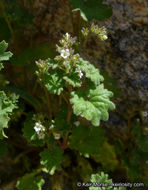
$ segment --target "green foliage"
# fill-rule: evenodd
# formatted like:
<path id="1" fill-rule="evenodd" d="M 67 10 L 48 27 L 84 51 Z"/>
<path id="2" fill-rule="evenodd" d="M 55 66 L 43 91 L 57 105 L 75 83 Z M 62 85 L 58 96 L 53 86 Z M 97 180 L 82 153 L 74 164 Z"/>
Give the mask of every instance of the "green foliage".
<path id="1" fill-rule="evenodd" d="M 62 78 L 66 81 L 66 82 L 74 87 L 80 87 L 82 83 L 80 78 L 77 72 L 73 72 L 71 73 L 64 74 L 66 75 Z"/>
<path id="2" fill-rule="evenodd" d="M 42 177 L 37 175 L 40 171 L 41 170 L 37 170 L 31 173 L 27 174 L 26 174 L 17 182 L 17 186 L 18 190 L 27 190 L 25 189 L 32 190 L 41 190 L 42 188 L 43 183 L 44 185 L 44 179 L 42 179 Z"/>
<path id="3" fill-rule="evenodd" d="M 0 91 L 0 139 L 2 139 L 2 138 L 7 136 L 4 133 L 4 128 L 8 128 L 8 123 L 10 119 L 10 117 L 9 117 L 12 113 L 13 109 L 17 108 L 16 104 L 17 102 L 18 96 L 17 96 L 14 94 L 11 100 L 8 96 L 7 98 L 6 94 L 2 91 Z"/>
<path id="4" fill-rule="evenodd" d="M 62 79 L 62 74 L 59 70 L 59 72 L 57 72 L 54 70 L 50 71 L 49 73 L 45 73 L 44 76 L 44 80 L 45 86 L 47 89 L 51 94 L 55 94 L 60 95 L 60 94 L 63 90 L 64 83 Z"/>
<path id="5" fill-rule="evenodd" d="M 86 21 L 94 19 L 102 21 L 103 20 L 106 18 L 108 18 L 112 15 L 112 11 L 111 7 L 102 3 L 102 0 L 70 0 L 70 2 L 73 8 L 73 12 L 74 11 L 80 10 L 80 13 L 83 19 Z"/>
<path id="6" fill-rule="evenodd" d="M 113 185 L 112 179 L 108 179 L 108 174 L 104 174 L 104 172 L 101 172 L 101 174 L 92 174 L 91 177 L 91 181 L 93 185 L 90 187 L 89 186 L 89 190 L 108 190 L 112 189 L 113 188 L 113 189 L 113 190 L 126 190 L 126 188 L 122 187 L 114 187 L 114 189 L 113 186 L 112 183 Z M 101 185 L 103 186 L 98 187 L 97 183 Z M 96 188 L 95 186 L 96 183 Z"/>
<path id="7" fill-rule="evenodd" d="M 6 61 L 10 59 L 9 58 L 13 55 L 9 50 L 9 52 L 5 52 L 8 46 L 8 42 L 7 44 L 5 41 L 1 41 L 3 42 L 0 42 L 0 71 L 3 67 L 2 61 Z"/>
<path id="8" fill-rule="evenodd" d="M 43 146 L 44 144 L 44 143 L 40 138 L 39 140 L 36 132 L 34 129 L 35 123 L 32 118 L 33 118 L 33 114 L 31 113 L 29 113 L 27 118 L 24 123 L 23 134 L 26 139 L 32 144 L 38 146 Z"/>
<path id="9" fill-rule="evenodd" d="M 68 124 L 65 120 L 66 116 L 67 118 L 68 111 L 66 103 L 65 105 L 64 103 L 61 107 L 60 111 L 57 114 L 56 112 L 56 116 L 54 122 L 53 126 L 54 125 L 55 126 L 53 130 L 55 132 L 60 134 L 62 138 L 63 137 L 64 138 L 66 134 L 66 133 L 71 131 L 71 127 L 73 126 L 73 123 L 76 119 L 74 114 L 72 114 L 71 118 L 71 122 Z"/>
<path id="10" fill-rule="evenodd" d="M 99 148 L 102 144 L 104 140 L 104 131 L 102 129 L 98 128 L 96 128 L 88 126 L 83 126 L 81 125 L 78 127 L 73 128 L 72 133 L 71 137 L 70 135 L 70 139 L 69 143 L 71 148 L 77 150 L 81 153 L 85 155 L 86 154 L 90 155 L 93 154 L 97 154 L 99 152 Z"/>
<path id="11" fill-rule="evenodd" d="M 148 157 L 147 146 L 147 139 L 146 141 L 147 135 L 145 134 L 144 136 L 142 125 L 141 125 L 137 123 L 133 123 L 131 129 L 131 133 L 132 135 L 130 139 L 130 142 L 128 142 L 128 145 L 125 146 L 125 145 L 127 142 L 122 141 L 124 142 L 118 140 L 116 146 L 116 150 L 121 160 L 122 166 L 126 171 L 128 178 L 133 182 L 139 182 L 139 180 L 144 183 L 144 182 L 148 181 L 144 178 L 143 173 L 146 172 L 147 174 L 147 161 Z M 128 149 L 127 147 L 128 146 Z"/>
<path id="12" fill-rule="evenodd" d="M 101 163 L 103 167 L 104 168 L 109 171 L 111 171 L 115 170 L 118 165 L 118 161 L 116 155 L 116 153 L 114 147 L 109 144 L 109 143 L 105 141 L 102 146 L 99 146 L 98 154 L 94 155 L 93 154 L 93 158 L 97 163 Z M 104 159 L 105 158 L 107 159 Z"/>
<path id="13" fill-rule="evenodd" d="M 101 76 L 98 69 L 97 69 L 91 64 L 87 61 L 86 61 L 81 58 L 80 58 L 79 62 L 77 66 L 78 68 L 84 72 L 85 72 L 86 78 L 89 78 L 95 85 L 99 85 L 104 79 L 102 75 Z"/>
<path id="14" fill-rule="evenodd" d="M 139 149 L 143 152 L 147 152 L 148 154 L 148 143 L 147 145 L 148 139 L 148 134 L 144 134 L 143 130 L 142 130 L 140 125 L 138 124 L 133 124 L 132 129 L 132 131 L 136 138 L 136 142 L 138 146 Z"/>
<path id="15" fill-rule="evenodd" d="M 0 90 L 5 90 L 3 91 L 14 93 L 25 100 L 27 102 L 31 105 L 37 108 L 40 108 L 41 106 L 39 102 L 35 97 L 30 94 L 24 89 L 22 89 L 10 86 L 5 86 L 7 87 L 0 88 Z"/>
<path id="16" fill-rule="evenodd" d="M 110 179 L 108 179 L 108 174 L 104 174 L 104 172 L 101 172 L 100 176 L 99 174 L 92 174 L 91 177 L 91 181 L 92 183 L 107 184 L 107 187 L 93 187 L 95 186 L 89 187 L 89 190 L 103 190 L 101 189 L 106 190 L 110 190 L 112 186 L 112 180 Z"/>
<path id="17" fill-rule="evenodd" d="M 118 161 L 114 145 L 110 145 L 104 130 L 100 127 L 95 127 L 91 126 L 90 122 L 95 126 L 100 126 L 100 120 L 108 120 L 108 110 L 116 107 L 109 99 L 114 94 L 106 89 L 108 89 L 116 93 L 114 89 L 114 82 L 106 75 L 101 75 L 99 70 L 94 65 L 80 57 L 83 53 L 83 48 L 88 36 L 95 35 L 99 40 L 103 41 L 107 39 L 107 33 L 105 27 L 100 27 L 94 24 L 90 25 L 80 21 L 77 27 L 73 26 L 74 32 L 78 37 L 73 37 L 67 33 L 62 38 L 57 46 L 58 55 L 50 45 L 44 42 L 42 30 L 38 31 L 35 18 L 35 24 L 31 25 L 32 19 L 31 10 L 38 19 L 45 6 L 43 6 L 39 15 L 34 12 L 32 5 L 39 6 L 43 3 L 28 1 L 9 0 L 0 2 L 0 7 L 1 11 L 0 15 L 1 39 L 10 39 L 11 45 L 15 54 L 11 60 L 6 74 L 4 78 L 0 76 L 0 111 L 0 137 L 4 136 L 4 128 L 8 128 L 8 123 L 12 112 L 16 105 L 17 99 L 15 95 L 12 99 L 7 97 L 3 90 L 9 94 L 14 93 L 20 96 L 20 105 L 24 107 L 17 112 L 16 111 L 10 122 L 14 127 L 10 133 L 10 143 L 13 150 L 14 164 L 17 160 L 18 165 L 25 165 L 19 175 L 24 175 L 17 183 L 18 190 L 41 190 L 44 182 L 40 174 L 43 170 L 51 175 L 56 174 L 49 179 L 53 179 L 52 184 L 52 189 L 59 190 L 66 188 L 67 179 L 71 182 L 79 178 L 86 182 L 90 181 L 90 176 L 94 171 L 93 164 L 99 164 L 99 168 L 114 172 L 121 160 L 122 165 L 126 169 L 128 177 L 134 179 L 140 170 L 140 166 L 134 173 L 134 168 L 141 158 L 138 154 L 141 154 L 145 163 L 147 156 L 146 146 L 147 138 L 141 135 L 136 137 L 136 141 L 139 153 L 133 150 L 131 154 L 132 161 L 129 161 L 127 155 L 122 155 L 122 159 Z M 111 15 L 111 9 L 108 5 L 104 5 L 102 0 L 87 0 L 85 1 L 71 0 L 74 11 L 79 10 L 81 15 L 85 21 L 93 19 L 103 20 Z M 101 172 L 101 175 L 92 175 L 91 182 L 107 183 L 110 185 L 106 188 L 112 187 L 112 180 L 109 180 L 107 175 Z M 4 40 L 0 44 L 0 62 L 8 60 L 13 55 L 9 52 L 5 52 L 8 45 Z M 5 141 L 0 140 L 0 155 L 4 155 L 7 149 Z M 22 139 L 22 134 L 16 135 L 15 130 L 19 131 L 22 130 L 23 134 L 27 141 L 27 151 L 24 145 L 25 141 L 21 144 Z M 36 169 L 31 173 L 24 174 L 24 172 L 30 172 L 31 168 Z M 91 190 L 95 190 L 100 188 L 91 186 Z M 10 80 L 11 68 L 14 73 Z M 7 86 L 7 76 L 10 81 L 9 86 Z M 75 31 L 77 28 L 82 31 L 82 36 L 79 31 Z M 0 63 L 0 70 L 4 66 Z M 40 161 L 36 154 L 40 154 Z M 26 83 L 22 84 L 21 78 Z M 14 137 L 16 137 L 16 141 L 13 143 Z M 26 11 L 27 6 L 30 11 Z M 37 76 L 32 76 L 35 72 Z M 69 171 L 73 173 L 71 177 Z M 114 190 L 119 189 L 123 188 L 114 188 Z M 57 175 L 61 177 L 56 179 Z M 44 170 L 41 165 L 45 166 Z M 36 82 L 39 81 L 39 86 Z"/>
<path id="18" fill-rule="evenodd" d="M 96 87 L 97 88 L 92 90 L 91 87 L 86 95 L 87 96 L 83 96 L 83 91 L 81 90 L 76 91 L 78 92 L 72 92 L 72 96 L 73 96 L 70 100 L 71 104 L 73 104 L 73 109 L 75 114 L 78 115 L 79 115 L 91 121 L 94 126 L 99 126 L 101 118 L 103 120 L 108 120 L 108 114 L 107 110 L 110 109 L 114 109 L 115 107 L 115 106 L 109 99 L 113 94 L 109 91 L 105 89 L 104 88 L 103 84 L 100 85 Z"/>
<path id="19" fill-rule="evenodd" d="M 85 182 L 89 182 L 90 180 L 90 175 L 92 174 L 93 170 L 91 165 L 88 159 L 84 158 L 83 156 L 77 155 L 77 160 L 78 164 L 77 167 L 77 171 L 82 178 L 83 181 Z"/>
<path id="20" fill-rule="evenodd" d="M 44 151 L 40 153 L 41 159 L 41 164 L 45 166 L 46 166 L 46 167 L 50 172 L 51 175 L 53 175 L 56 169 L 60 168 L 60 165 L 64 158 L 63 156 L 63 152 L 60 148 L 56 147 L 55 146 L 52 150 L 52 147 L 49 151 L 49 149 L 44 149 Z"/>

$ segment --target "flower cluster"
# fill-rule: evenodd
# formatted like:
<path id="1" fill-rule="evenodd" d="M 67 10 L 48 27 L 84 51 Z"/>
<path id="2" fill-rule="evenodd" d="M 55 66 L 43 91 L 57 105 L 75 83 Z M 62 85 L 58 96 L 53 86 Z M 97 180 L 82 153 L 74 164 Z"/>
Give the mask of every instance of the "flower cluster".
<path id="1" fill-rule="evenodd" d="M 83 36 L 86 37 L 87 37 L 89 33 L 89 29 L 84 27 L 83 27 L 81 31 Z"/>
<path id="2" fill-rule="evenodd" d="M 39 138 L 39 139 L 43 139 L 45 136 L 45 128 L 40 122 L 36 122 L 34 128 L 34 129 L 36 132 Z"/>
<path id="3" fill-rule="evenodd" d="M 85 38 L 89 36 L 88 35 L 92 34 L 96 35 L 99 40 L 103 41 L 107 39 L 108 38 L 107 35 L 106 29 L 103 25 L 103 27 L 98 27 L 98 25 L 92 24 L 90 28 L 89 29 L 87 28 L 82 28 L 81 33 L 82 31 L 82 34 Z"/>
<path id="4" fill-rule="evenodd" d="M 48 64 L 47 60 L 40 60 L 42 59 L 39 60 L 35 62 L 39 69 L 39 71 L 45 73 L 43 72 L 47 72 L 49 67 L 48 68 Z"/>
<path id="5" fill-rule="evenodd" d="M 38 68 L 38 71 L 36 71 L 36 75 L 38 76 L 38 79 L 40 82 L 44 79 L 42 79 L 43 73 L 46 73 L 47 72 L 49 68 L 48 64 L 48 60 L 40 60 L 42 59 L 39 60 L 35 62 Z"/>
<path id="6" fill-rule="evenodd" d="M 57 45 L 57 51 L 58 51 L 60 55 L 55 57 L 55 60 L 58 61 L 59 65 L 64 69 L 65 69 L 66 73 L 69 73 L 71 69 L 71 67 L 73 67 L 79 59 L 79 54 L 74 54 L 74 51 L 73 46 L 76 42 L 76 38 L 73 38 L 69 35 L 71 34 L 66 33 L 63 37 L 63 39 L 58 42 L 60 42 L 60 46 Z"/>

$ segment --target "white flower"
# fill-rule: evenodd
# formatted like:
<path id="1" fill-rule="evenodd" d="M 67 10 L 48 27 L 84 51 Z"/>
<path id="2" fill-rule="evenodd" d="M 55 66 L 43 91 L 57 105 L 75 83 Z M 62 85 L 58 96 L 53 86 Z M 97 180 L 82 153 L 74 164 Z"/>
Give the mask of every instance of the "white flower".
<path id="1" fill-rule="evenodd" d="M 80 69 L 79 74 L 80 78 L 82 78 L 83 74 L 81 70 Z"/>
<path id="2" fill-rule="evenodd" d="M 73 123 L 77 126 L 81 125 L 80 124 L 80 123 L 81 122 L 77 121 Z"/>
<path id="3" fill-rule="evenodd" d="M 40 123 L 36 122 L 34 128 L 35 131 L 38 132 L 42 130 L 42 125 Z"/>
<path id="4" fill-rule="evenodd" d="M 39 133 L 38 136 L 39 139 L 43 139 L 45 136 L 45 134 L 43 133 Z"/>
<path id="5" fill-rule="evenodd" d="M 69 49 L 67 49 L 63 50 L 65 49 L 61 50 L 61 58 L 62 56 L 65 60 L 70 54 Z"/>
<path id="6" fill-rule="evenodd" d="M 45 127 L 41 124 L 38 122 L 36 122 L 34 128 L 34 130 L 38 133 L 42 132 L 40 131 L 45 131 Z"/>

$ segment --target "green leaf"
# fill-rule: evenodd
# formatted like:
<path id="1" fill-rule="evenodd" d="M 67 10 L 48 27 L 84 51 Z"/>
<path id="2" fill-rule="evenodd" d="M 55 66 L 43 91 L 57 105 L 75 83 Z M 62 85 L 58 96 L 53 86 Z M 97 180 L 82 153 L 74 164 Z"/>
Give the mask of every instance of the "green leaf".
<path id="1" fill-rule="evenodd" d="M 102 21 L 103 20 L 110 17 L 112 14 L 112 10 L 111 6 L 103 4 L 102 5 L 103 0 L 70 0 L 70 2 L 73 8 L 73 12 L 74 11 L 80 10 L 80 13 L 83 19 L 86 21 L 94 19 Z"/>
<path id="2" fill-rule="evenodd" d="M 99 147 L 99 149 L 98 154 L 94 155 L 93 154 L 93 158 L 97 163 L 101 163 L 104 169 L 105 169 L 109 171 L 114 171 L 115 169 L 118 165 L 118 161 L 116 157 L 116 153 L 113 146 L 109 144 L 109 143 L 105 141 L 102 146 Z"/>
<path id="3" fill-rule="evenodd" d="M 44 76 L 44 80 L 45 86 L 50 93 L 60 95 L 60 94 L 63 90 L 64 82 L 62 78 L 62 73 L 59 71 L 52 70 L 48 73 L 45 73 Z"/>
<path id="4" fill-rule="evenodd" d="M 115 190 L 126 190 L 126 188 L 124 187 L 113 187 L 112 184 L 113 184 L 112 179 L 108 179 L 108 174 L 104 174 L 104 172 L 101 172 L 101 174 L 92 174 L 91 177 L 91 182 L 95 184 L 95 183 L 98 184 L 103 184 L 106 186 L 102 187 L 104 186 L 100 187 L 96 186 L 96 188 L 93 184 L 90 188 L 89 186 L 89 190 L 112 190 L 110 189 Z"/>
<path id="5" fill-rule="evenodd" d="M 71 148 L 77 150 L 81 153 L 83 154 L 87 154 L 86 153 L 91 155 L 92 154 L 97 154 L 99 152 L 99 148 L 102 144 L 104 140 L 104 131 L 102 129 L 94 127 L 86 126 L 81 126 L 73 128 L 72 135 L 71 134 L 69 143 Z"/>
<path id="6" fill-rule="evenodd" d="M 112 186 L 112 180 L 110 179 L 108 179 L 108 174 L 104 174 L 104 172 L 101 172 L 100 176 L 99 174 L 92 174 L 91 176 L 91 180 L 89 180 L 93 183 L 106 184 L 108 185 L 105 187 L 94 187 L 96 186 L 89 187 L 89 190 L 110 190 Z"/>
<path id="7" fill-rule="evenodd" d="M 76 168 L 79 173 L 79 174 L 84 182 L 89 182 L 90 180 L 90 175 L 92 174 L 93 170 L 90 162 L 89 159 L 85 159 L 84 157 L 79 155 L 78 153 L 77 156 L 77 164 Z"/>
<path id="8" fill-rule="evenodd" d="M 48 58 L 47 61 L 48 66 L 52 68 L 52 69 L 56 69 L 58 66 L 58 62 L 56 60 Z"/>
<path id="9" fill-rule="evenodd" d="M 80 77 L 79 77 L 78 73 L 71 72 L 71 73 L 64 74 L 66 75 L 63 77 L 64 80 L 68 82 L 68 83 L 74 87 L 80 87 L 82 82 L 81 81 Z"/>
<path id="10" fill-rule="evenodd" d="M 115 106 L 109 99 L 113 94 L 113 93 L 104 88 L 103 84 L 102 84 L 98 86 L 93 90 L 89 89 L 87 94 L 84 97 L 84 94 L 82 90 L 78 90 L 77 92 L 72 92 L 71 95 L 74 96 L 70 99 L 70 103 L 73 104 L 73 109 L 75 114 L 78 115 L 79 115 L 91 121 L 94 126 L 99 126 L 100 124 L 100 120 L 108 120 L 109 115 L 108 114 L 108 109 L 114 109 L 115 107 Z"/>
<path id="11" fill-rule="evenodd" d="M 11 115 L 11 114 L 13 110 L 13 109 L 17 108 L 16 104 L 18 97 L 19 96 L 13 95 L 12 99 L 11 99 L 8 97 L 6 95 L 3 91 L 0 91 L 0 139 L 3 139 L 1 138 L 6 137 L 3 130 L 4 128 L 8 128 L 8 123 L 10 119 L 9 115 Z"/>
<path id="12" fill-rule="evenodd" d="M 36 171 L 30 174 L 26 174 L 17 182 L 17 186 L 18 190 L 42 190 L 42 186 L 44 183 L 44 178 L 43 180 L 41 176 L 35 176 L 40 172 Z"/>
<path id="13" fill-rule="evenodd" d="M 52 150 L 46 149 L 44 149 L 44 151 L 40 153 L 41 159 L 41 164 L 45 166 L 46 166 L 47 169 L 51 171 L 56 169 L 61 167 L 60 166 L 61 163 L 64 159 L 63 155 L 63 151 L 58 147 L 54 147 Z"/>
<path id="14" fill-rule="evenodd" d="M 9 92 L 9 91 L 13 93 L 17 94 L 22 98 L 25 100 L 31 105 L 37 108 L 40 108 L 41 106 L 41 105 L 37 99 L 26 91 L 24 89 L 12 87 L 10 86 L 5 86 L 7 87 L 0 88 L 0 90 L 5 90 L 3 91 Z"/>
<path id="15" fill-rule="evenodd" d="M 78 64 L 77 65 L 78 69 L 84 72 L 85 72 L 86 77 L 90 79 L 95 85 L 99 85 L 101 81 L 102 82 L 104 80 L 103 76 L 100 74 L 99 70 L 94 67 L 95 66 L 89 63 L 90 62 L 83 60 L 81 57 L 80 60 Z"/>
<path id="16" fill-rule="evenodd" d="M 148 152 L 148 135 L 142 135 L 136 139 L 138 145 L 141 150 L 145 152 Z"/>
<path id="17" fill-rule="evenodd" d="M 9 59 L 13 54 L 9 51 L 10 52 L 5 52 L 8 46 L 8 42 L 7 44 L 4 40 L 1 42 L 0 43 L 0 71 L 3 67 L 3 65 L 1 61 L 5 61 L 9 60 Z"/>
<path id="18" fill-rule="evenodd" d="M 55 121 L 54 119 L 54 124 L 55 128 L 52 130 L 58 133 L 60 133 L 61 137 L 65 137 L 65 134 L 69 131 L 71 130 L 71 123 L 75 121 L 76 120 L 75 116 L 76 117 L 73 113 L 71 116 L 71 120 L 69 125 L 65 119 L 66 117 L 67 119 L 68 111 L 67 105 L 63 104 L 61 107 L 60 111 L 57 113 L 56 114 Z"/>
<path id="19" fill-rule="evenodd" d="M 33 113 L 29 113 L 26 120 L 25 120 L 24 124 L 24 128 L 22 129 L 24 137 L 32 144 L 38 146 L 43 146 L 44 144 L 43 140 L 39 139 L 38 138 L 36 131 L 34 129 L 35 123 L 36 122 L 32 120 L 33 116 Z"/>

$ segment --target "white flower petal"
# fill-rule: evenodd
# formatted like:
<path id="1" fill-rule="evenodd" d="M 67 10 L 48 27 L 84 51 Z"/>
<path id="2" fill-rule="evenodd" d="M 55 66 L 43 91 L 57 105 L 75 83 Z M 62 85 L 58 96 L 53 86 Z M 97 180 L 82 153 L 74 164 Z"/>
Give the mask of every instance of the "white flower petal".
<path id="1" fill-rule="evenodd" d="M 61 58 L 62 56 L 65 60 L 70 54 L 69 49 L 64 49 L 66 50 L 61 50 Z"/>

